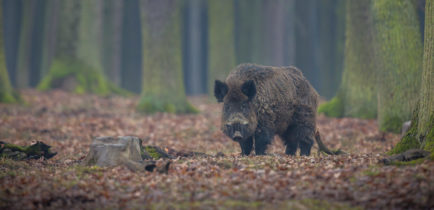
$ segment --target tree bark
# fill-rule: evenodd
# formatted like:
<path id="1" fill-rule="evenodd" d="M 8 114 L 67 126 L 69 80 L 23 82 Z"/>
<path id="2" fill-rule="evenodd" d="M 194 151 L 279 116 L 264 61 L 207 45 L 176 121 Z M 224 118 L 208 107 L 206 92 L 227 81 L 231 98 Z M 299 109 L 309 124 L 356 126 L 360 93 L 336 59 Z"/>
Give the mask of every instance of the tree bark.
<path id="1" fill-rule="evenodd" d="M 343 65 L 345 38 L 345 0 L 322 0 L 318 2 L 319 6 L 318 11 L 318 18 L 319 52 L 319 78 L 320 78 L 318 91 L 320 95 L 329 99 L 335 95 L 339 87 L 339 83 L 341 80 Z"/>
<path id="2" fill-rule="evenodd" d="M 81 0 L 77 1 L 59 1 L 59 23 L 57 29 L 56 36 L 55 54 L 48 73 L 37 87 L 42 90 L 55 88 L 60 88 L 78 93 L 90 92 L 102 95 L 106 95 L 111 93 L 126 94 L 125 92 L 115 87 L 106 80 L 102 70 L 101 44 L 102 36 L 101 32 L 102 10 L 102 1 L 94 1 Z"/>
<path id="3" fill-rule="evenodd" d="M 18 99 L 18 95 L 14 93 L 9 79 L 8 72 L 6 68 L 6 63 L 3 36 L 3 2 L 0 1 L 0 102 L 5 103 L 10 103 L 17 102 Z"/>
<path id="4" fill-rule="evenodd" d="M 209 40 L 208 44 L 209 48 L 209 65 L 208 89 L 209 95 L 213 95 L 214 87 L 214 81 L 217 79 L 224 80 L 228 74 L 236 65 L 235 51 L 234 18 L 234 0 L 221 0 L 217 1 L 213 0 L 208 0 L 209 22 Z"/>
<path id="5" fill-rule="evenodd" d="M 338 117 L 349 116 L 347 117 L 375 118 L 377 114 L 377 93 L 375 76 L 377 69 L 374 63 L 374 58 L 373 54 L 374 50 L 373 42 L 372 19 L 370 13 L 371 0 L 351 0 L 346 2 L 346 21 L 345 28 L 346 32 L 344 67 L 341 84 L 336 96 L 327 103 L 321 105 L 318 111 L 324 113 L 329 116 Z"/>
<path id="6" fill-rule="evenodd" d="M 380 129 L 384 131 L 390 131 L 399 132 L 401 128 L 402 123 L 410 119 L 412 111 L 416 107 L 420 85 L 423 51 L 421 38 L 417 16 L 414 6 L 410 0 L 376 0 L 372 2 L 372 15 L 373 15 L 375 39 L 374 38 L 375 47 L 376 69 L 378 105 L 378 120 Z"/>
<path id="7" fill-rule="evenodd" d="M 121 53 L 122 45 L 122 40 L 123 14 L 124 0 L 109 0 L 104 2 L 103 35 L 104 40 L 103 49 L 103 61 L 105 73 L 112 82 L 119 86 L 121 85 L 121 60 L 122 56 Z"/>
<path id="8" fill-rule="evenodd" d="M 143 86 L 141 99 L 138 106 L 139 110 L 150 113 L 155 112 L 164 112 L 181 113 L 196 112 L 196 109 L 187 101 L 184 89 L 182 73 L 181 47 L 180 8 L 177 0 L 162 0 L 158 1 L 148 0 L 142 0 L 140 6 L 142 26 L 143 44 Z"/>
<path id="9" fill-rule="evenodd" d="M 32 54 L 31 47 L 32 30 L 33 26 L 33 21 L 36 3 L 36 1 L 27 1 L 23 0 L 22 3 L 23 12 L 22 13 L 21 26 L 18 50 L 17 64 L 16 75 L 17 81 L 16 83 L 18 88 L 25 88 L 29 87 L 30 81 L 30 62 Z"/>
<path id="10" fill-rule="evenodd" d="M 420 101 L 419 109 L 418 130 L 418 136 L 422 141 L 422 145 L 424 149 L 429 151 L 434 155 L 434 92 L 433 94 L 434 86 L 434 19 L 434 1 L 426 1 L 425 20 L 424 47 L 423 68 Z"/>
<path id="11" fill-rule="evenodd" d="M 236 56 L 236 60 L 238 64 L 243 63 L 257 63 L 261 64 L 264 63 L 264 50 L 263 52 L 264 41 L 263 37 L 264 33 L 262 8 L 263 4 L 263 0 L 236 0 L 235 3 L 235 36 Z"/>

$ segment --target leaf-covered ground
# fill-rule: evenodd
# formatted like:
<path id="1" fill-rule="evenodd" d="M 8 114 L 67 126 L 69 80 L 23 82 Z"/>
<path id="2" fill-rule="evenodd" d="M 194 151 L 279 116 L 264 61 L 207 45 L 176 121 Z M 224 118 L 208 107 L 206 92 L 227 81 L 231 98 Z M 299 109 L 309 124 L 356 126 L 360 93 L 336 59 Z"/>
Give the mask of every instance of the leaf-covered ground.
<path id="1" fill-rule="evenodd" d="M 0 104 L 0 141 L 26 146 L 36 139 L 48 144 L 59 154 L 49 160 L 14 161 L 0 158 L 0 209 L 59 208 L 135 208 L 214 209 L 218 208 L 249 209 L 287 208 L 294 209 L 341 209 L 356 208 L 379 209 L 425 209 L 434 208 L 434 161 L 426 161 L 418 165 L 400 166 L 384 166 L 378 162 L 399 140 L 399 135 L 378 132 L 376 120 L 336 119 L 319 116 L 318 126 L 325 144 L 334 149 L 341 148 L 349 154 L 338 156 L 317 155 L 316 145 L 310 157 L 292 157 L 284 155 L 284 146 L 277 138 L 269 149 L 267 156 L 240 157 L 239 146 L 223 135 L 219 130 L 220 105 L 209 102 L 205 99 L 193 99 L 193 103 L 202 111 L 197 115 L 185 115 L 163 114 L 145 115 L 134 111 L 138 97 L 101 97 L 90 95 L 76 95 L 58 91 L 43 93 L 27 89 L 23 94 L 28 105 L 10 105 Z M 155 172 L 131 172 L 126 167 L 106 168 L 80 166 L 80 162 L 86 156 L 92 139 L 98 136 L 119 136 L 130 135 L 141 137 L 146 145 L 155 145 L 179 154 L 188 154 L 192 151 L 207 153 L 209 157 L 178 157 L 174 159 L 167 174 Z"/>

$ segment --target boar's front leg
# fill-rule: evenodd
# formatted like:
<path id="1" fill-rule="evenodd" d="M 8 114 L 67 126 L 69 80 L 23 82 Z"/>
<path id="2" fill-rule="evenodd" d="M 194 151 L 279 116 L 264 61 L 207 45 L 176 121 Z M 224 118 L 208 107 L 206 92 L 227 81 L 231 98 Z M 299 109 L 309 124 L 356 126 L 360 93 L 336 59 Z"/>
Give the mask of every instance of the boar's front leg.
<path id="1" fill-rule="evenodd" d="M 265 152 L 268 146 L 271 142 L 274 135 L 270 130 L 264 127 L 258 126 L 257 130 L 255 132 L 255 151 L 256 155 L 265 155 Z"/>
<path id="2" fill-rule="evenodd" d="M 251 152 L 253 148 L 253 137 L 250 137 L 244 140 L 239 141 L 239 142 L 242 152 L 241 154 L 244 155 L 249 155 Z"/>

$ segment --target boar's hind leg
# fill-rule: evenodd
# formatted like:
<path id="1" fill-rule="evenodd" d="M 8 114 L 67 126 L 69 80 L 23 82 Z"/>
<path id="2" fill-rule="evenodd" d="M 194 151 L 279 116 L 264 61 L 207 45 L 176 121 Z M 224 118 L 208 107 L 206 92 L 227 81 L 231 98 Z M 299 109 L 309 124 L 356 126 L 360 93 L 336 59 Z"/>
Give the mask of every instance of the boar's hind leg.
<path id="1" fill-rule="evenodd" d="M 288 155 L 295 155 L 298 147 L 298 141 L 296 137 L 295 136 L 295 129 L 294 131 L 295 126 L 290 126 L 284 134 L 280 136 L 286 146 L 286 148 L 285 153 Z"/>
<path id="2" fill-rule="evenodd" d="M 265 155 L 265 152 L 269 144 L 270 144 L 274 134 L 268 129 L 260 128 L 258 128 L 255 133 L 255 154 L 258 155 Z"/>
<path id="3" fill-rule="evenodd" d="M 291 135 L 293 135 L 297 142 L 300 149 L 300 155 L 306 155 L 306 156 L 310 155 L 311 148 L 314 142 L 315 130 L 315 112 L 310 107 L 306 106 L 300 106 L 295 109 L 297 110 L 294 114 L 294 124 L 291 130 Z"/>
<path id="4" fill-rule="evenodd" d="M 313 137 L 314 130 L 308 127 L 301 127 L 296 131 L 298 136 L 300 151 L 300 155 L 304 155 L 309 156 L 311 151 L 311 148 L 314 142 Z"/>
<path id="5" fill-rule="evenodd" d="M 249 155 L 251 153 L 253 146 L 253 137 L 249 137 L 249 138 L 243 141 L 240 141 L 239 143 L 242 151 L 242 155 Z"/>

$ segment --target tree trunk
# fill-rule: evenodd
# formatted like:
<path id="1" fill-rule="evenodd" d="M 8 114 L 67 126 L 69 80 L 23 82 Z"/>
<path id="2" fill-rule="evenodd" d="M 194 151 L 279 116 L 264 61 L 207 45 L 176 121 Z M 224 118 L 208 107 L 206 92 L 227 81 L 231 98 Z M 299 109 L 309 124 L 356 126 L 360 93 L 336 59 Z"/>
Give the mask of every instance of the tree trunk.
<path id="1" fill-rule="evenodd" d="M 320 71 L 319 66 L 319 49 L 318 24 L 317 12 L 318 8 L 318 0 L 304 0 L 302 1 L 296 1 L 296 43 L 297 41 L 296 50 L 297 59 L 296 61 L 296 65 L 303 73 L 313 86 L 319 91 L 319 78 L 318 76 Z"/>
<path id="2" fill-rule="evenodd" d="M 84 64 L 88 65 L 97 71 L 101 74 L 103 74 L 102 59 L 102 23 L 103 15 L 102 11 L 103 7 L 102 4 L 102 0 L 94 0 L 90 1 L 86 0 L 81 0 L 81 9 L 80 16 L 79 33 L 77 53 L 78 59 L 82 61 Z"/>
<path id="3" fill-rule="evenodd" d="M 187 101 L 184 90 L 182 71 L 181 44 L 181 23 L 179 1 L 173 0 L 161 0 L 157 1 L 149 0 L 142 0 L 140 6 L 142 24 L 143 40 L 143 86 L 141 99 L 138 106 L 139 110 L 150 113 L 155 112 L 164 112 L 181 113 L 196 112 L 196 109 Z"/>
<path id="4" fill-rule="evenodd" d="M 30 64 L 32 53 L 31 49 L 32 39 L 32 33 L 33 23 L 36 1 L 27 1 L 23 0 L 22 3 L 23 12 L 22 13 L 21 26 L 18 50 L 18 57 L 16 75 L 17 81 L 16 83 L 18 88 L 25 88 L 29 87 L 30 81 L 29 79 L 30 75 Z"/>
<path id="5" fill-rule="evenodd" d="M 319 6 L 318 10 L 319 44 L 319 66 L 320 68 L 318 77 L 321 78 L 318 91 L 320 95 L 329 99 L 335 95 L 337 90 L 339 87 L 339 82 L 341 79 L 343 64 L 345 37 L 345 0 L 322 0 L 318 2 Z"/>
<path id="6" fill-rule="evenodd" d="M 284 66 L 291 64 L 295 65 L 295 41 L 295 1 L 291 0 L 278 0 L 274 1 L 263 1 L 264 21 L 264 63 L 265 65 Z"/>
<path id="7" fill-rule="evenodd" d="M 425 137 L 424 148 L 434 153 L 434 92 L 433 94 L 434 86 L 434 2 L 432 1 L 426 1 L 425 18 L 424 46 L 423 67 L 422 79 L 421 88 L 420 99 L 419 112 L 418 135 Z"/>
<path id="8" fill-rule="evenodd" d="M 206 26 L 207 22 L 207 9 L 205 0 L 186 0 L 182 7 L 183 24 L 182 29 L 182 53 L 185 89 L 187 95 L 198 95 L 207 93 L 207 51 L 207 30 Z"/>
<path id="9" fill-rule="evenodd" d="M 104 31 L 103 35 L 104 39 L 103 49 L 103 61 L 105 73 L 112 82 L 119 86 L 121 85 L 121 60 L 122 56 L 121 53 L 122 45 L 121 47 L 122 35 L 123 13 L 124 1 L 120 0 L 109 0 L 104 2 L 104 14 L 103 25 Z"/>
<path id="10" fill-rule="evenodd" d="M 43 46 L 41 55 L 40 76 L 42 78 L 48 74 L 49 70 L 54 54 L 54 49 L 56 41 L 57 36 L 57 31 L 59 23 L 58 18 L 59 20 L 59 1 L 55 0 L 46 0 L 45 7 L 44 23 L 45 23 L 42 42 L 44 47 Z"/>
<path id="11" fill-rule="evenodd" d="M 214 87 L 214 81 L 217 79 L 224 80 L 228 74 L 236 65 L 235 51 L 234 18 L 234 0 L 208 0 L 209 22 L 209 40 L 208 44 L 209 48 L 209 58 L 208 56 L 209 64 L 208 91 L 210 95 L 213 95 Z"/>
<path id="12" fill-rule="evenodd" d="M 122 35 L 121 54 L 122 55 L 121 62 L 121 70 L 122 68 L 121 77 L 121 81 L 122 87 L 133 92 L 140 93 L 142 89 L 142 72 L 143 74 L 142 67 L 143 67 L 142 62 L 142 36 L 139 4 L 139 0 L 128 0 L 124 1 L 123 14 Z"/>
<path id="13" fill-rule="evenodd" d="M 2 3 L 3 10 L 3 14 L 4 38 L 4 49 L 5 53 L 7 70 L 10 77 L 11 84 L 16 87 L 17 75 L 18 50 L 21 25 L 22 11 L 22 1 L 16 0 L 3 0 Z"/>
<path id="14" fill-rule="evenodd" d="M 10 103 L 17 102 L 19 98 L 18 96 L 13 90 L 9 80 L 8 72 L 6 68 L 6 63 L 4 46 L 3 27 L 3 3 L 4 2 L 0 1 L 0 102 L 5 103 Z"/>
<path id="15" fill-rule="evenodd" d="M 256 63 L 260 64 L 264 63 L 264 58 L 263 45 L 264 47 L 263 38 L 264 32 L 262 12 L 263 0 L 236 0 L 235 3 L 235 36 L 236 56 L 236 60 L 238 64 L 247 62 L 252 63 Z"/>
<path id="16" fill-rule="evenodd" d="M 321 105 L 318 111 L 324 113 L 329 116 L 336 117 L 340 117 L 347 116 L 351 117 L 370 118 L 376 117 L 377 111 L 377 97 L 375 77 L 377 69 L 374 63 L 374 58 L 373 54 L 374 50 L 373 42 L 372 21 L 370 10 L 371 0 L 351 0 L 346 2 L 346 23 L 345 27 L 346 33 L 344 67 L 341 85 L 335 97 L 329 102 Z"/>
<path id="17" fill-rule="evenodd" d="M 50 27 L 50 25 L 46 23 L 45 15 L 47 11 L 47 6 L 46 8 L 47 0 L 32 0 L 36 2 L 35 3 L 33 17 L 32 16 L 33 21 L 31 31 L 30 45 L 29 52 L 31 55 L 29 62 L 29 69 L 28 67 L 29 75 L 29 83 L 31 87 L 35 87 L 40 82 L 42 74 L 41 73 L 41 63 L 43 56 L 43 49 L 45 48 L 43 45 L 45 27 Z"/>
<path id="18" fill-rule="evenodd" d="M 48 73 L 38 86 L 39 89 L 44 90 L 55 88 L 59 88 L 79 93 L 89 92 L 104 95 L 114 92 L 115 93 L 123 94 L 123 92 L 112 85 L 106 80 L 102 72 L 101 43 L 101 10 L 102 8 L 101 1 L 91 1 L 82 0 L 78 1 L 59 1 L 59 23 L 56 34 L 55 54 Z"/>
<path id="19" fill-rule="evenodd" d="M 372 12 L 374 24 L 375 36 L 375 53 L 377 74 L 378 114 L 378 121 L 381 130 L 399 132 L 403 122 L 411 119 L 411 112 L 416 107 L 420 85 L 423 51 L 416 11 L 411 0 L 376 0 L 372 2 Z"/>
<path id="20" fill-rule="evenodd" d="M 426 1 L 425 20 L 424 45 L 423 66 L 421 89 L 419 97 L 419 103 L 414 112 L 411 127 L 399 143 L 395 146 L 391 152 L 391 154 L 396 154 L 404 152 L 411 149 L 423 149 L 431 153 L 430 159 L 434 159 L 434 97 L 433 93 L 434 87 L 434 74 L 433 76 L 434 68 L 434 1 Z"/>

